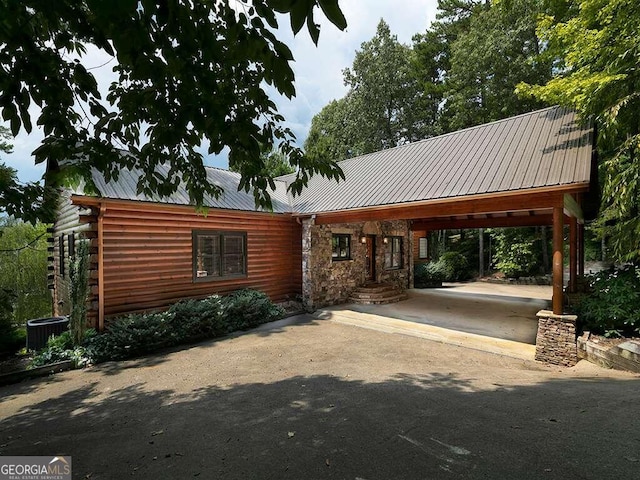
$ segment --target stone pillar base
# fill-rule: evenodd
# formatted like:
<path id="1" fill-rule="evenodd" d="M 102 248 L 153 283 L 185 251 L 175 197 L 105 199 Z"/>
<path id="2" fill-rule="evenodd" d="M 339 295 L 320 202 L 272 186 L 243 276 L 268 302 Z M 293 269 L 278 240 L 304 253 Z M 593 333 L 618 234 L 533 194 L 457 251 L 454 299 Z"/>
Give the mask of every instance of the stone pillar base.
<path id="1" fill-rule="evenodd" d="M 576 339 L 576 326 L 577 316 L 573 315 L 557 315 L 550 311 L 542 310 L 537 313 L 538 321 L 538 328 L 536 340 L 536 348 L 535 359 L 546 363 L 567 366 L 573 366 L 578 362 Z"/>

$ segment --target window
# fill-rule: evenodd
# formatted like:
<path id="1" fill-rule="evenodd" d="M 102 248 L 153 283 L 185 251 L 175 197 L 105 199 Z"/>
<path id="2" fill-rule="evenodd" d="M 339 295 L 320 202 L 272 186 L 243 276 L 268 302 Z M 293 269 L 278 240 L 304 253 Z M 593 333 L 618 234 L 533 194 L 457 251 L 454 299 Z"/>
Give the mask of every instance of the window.
<path id="1" fill-rule="evenodd" d="M 58 274 L 61 276 L 65 276 L 65 256 L 64 239 L 64 235 L 60 235 L 58 240 L 59 246 L 59 270 Z"/>
<path id="2" fill-rule="evenodd" d="M 350 251 L 351 235 L 347 234 L 334 234 L 332 238 L 332 261 L 350 260 L 351 258 Z"/>
<path id="3" fill-rule="evenodd" d="M 428 258 L 428 246 L 427 239 L 426 237 L 422 237 L 420 238 L 419 239 L 419 257 L 420 259 L 424 259 Z"/>
<path id="4" fill-rule="evenodd" d="M 68 254 L 71 259 L 75 256 L 75 237 L 74 233 L 70 233 L 67 238 L 68 242 Z"/>
<path id="5" fill-rule="evenodd" d="M 385 254 L 385 268 L 390 269 L 402 268 L 402 237 L 396 236 L 391 237 L 387 237 L 388 239 L 387 250 Z"/>
<path id="6" fill-rule="evenodd" d="M 246 233 L 240 232 L 193 231 L 193 281 L 200 281 L 215 280 L 227 277 L 237 277 L 246 275 Z"/>

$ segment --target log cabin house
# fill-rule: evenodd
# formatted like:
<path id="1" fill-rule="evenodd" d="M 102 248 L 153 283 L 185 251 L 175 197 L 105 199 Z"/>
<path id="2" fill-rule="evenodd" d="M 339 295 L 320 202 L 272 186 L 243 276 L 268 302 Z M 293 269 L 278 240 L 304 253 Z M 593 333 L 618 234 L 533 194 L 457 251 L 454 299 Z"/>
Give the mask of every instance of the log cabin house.
<path id="1" fill-rule="evenodd" d="M 293 176 L 276 178 L 272 212 L 256 210 L 252 194 L 237 190 L 239 174 L 208 167 L 209 180 L 225 189 L 220 199 L 208 198 L 206 215 L 189 204 L 189 195 L 179 190 L 168 198 L 155 199 L 136 194 L 136 172 L 123 171 L 116 182 L 107 183 L 97 172 L 93 178 L 100 195 L 91 197 L 80 190 L 63 191 L 53 230 L 52 285 L 55 315 L 67 312 L 68 263 L 78 237 L 89 238 L 92 252 L 90 323 L 102 330 L 106 319 L 128 312 L 162 308 L 181 299 L 202 297 L 248 287 L 264 291 L 276 302 L 300 296 L 308 309 L 348 301 L 362 286 L 375 283 L 395 285 L 391 299 L 399 299 L 403 291 L 412 287 L 414 261 L 425 255 L 423 241 L 428 231 L 444 229 L 547 225 L 553 226 L 554 314 L 563 315 L 563 225 L 570 224 L 570 289 L 583 270 L 583 203 L 596 178 L 592 126 L 578 124 L 574 112 L 560 107 L 552 107 L 339 162 L 347 179 L 338 183 L 315 175 L 301 194 L 293 198 L 286 189 Z"/>

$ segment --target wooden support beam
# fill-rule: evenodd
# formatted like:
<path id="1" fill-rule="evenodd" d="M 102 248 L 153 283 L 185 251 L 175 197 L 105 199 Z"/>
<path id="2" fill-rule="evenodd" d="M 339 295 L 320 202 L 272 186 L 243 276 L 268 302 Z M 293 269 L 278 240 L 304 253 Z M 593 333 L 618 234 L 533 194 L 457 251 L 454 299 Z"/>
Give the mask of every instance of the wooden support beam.
<path id="1" fill-rule="evenodd" d="M 338 223 L 345 223 L 366 221 L 412 219 L 465 215 L 474 215 L 501 212 L 511 212 L 525 210 L 542 210 L 549 209 L 562 202 L 563 194 L 567 191 L 532 189 L 513 192 L 504 192 L 443 199 L 428 200 L 410 203 L 402 203 L 368 207 L 356 208 L 332 212 L 321 212 L 316 214 L 315 225 Z M 580 191 L 576 185 L 571 192 Z"/>
<path id="2" fill-rule="evenodd" d="M 434 230 L 484 228 L 513 227 L 552 225 L 553 221 L 552 213 L 543 215 L 523 216 L 501 217 L 475 218 L 460 220 L 450 220 L 447 218 L 436 218 L 422 221 L 418 220 L 413 223 L 412 230 Z"/>
<path id="3" fill-rule="evenodd" d="M 568 216 L 576 218 L 579 223 L 584 223 L 584 215 L 582 209 L 578 203 L 571 194 L 564 194 L 564 213 Z"/>
<path id="4" fill-rule="evenodd" d="M 552 299 L 553 313 L 559 315 L 563 315 L 563 236 L 564 216 L 562 206 L 554 207 L 553 214 L 553 295 Z"/>
<path id="5" fill-rule="evenodd" d="M 570 228 L 569 245 L 569 292 L 574 293 L 577 291 L 577 282 L 576 284 L 578 267 L 578 226 L 577 220 L 575 217 L 571 217 L 569 223 Z"/>

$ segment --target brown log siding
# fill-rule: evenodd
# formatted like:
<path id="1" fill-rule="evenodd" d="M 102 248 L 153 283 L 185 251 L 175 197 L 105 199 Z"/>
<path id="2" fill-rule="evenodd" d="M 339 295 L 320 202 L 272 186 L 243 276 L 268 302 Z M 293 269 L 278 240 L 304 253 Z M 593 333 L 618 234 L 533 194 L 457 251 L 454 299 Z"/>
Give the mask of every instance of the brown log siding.
<path id="1" fill-rule="evenodd" d="M 290 215 L 210 209 L 206 215 L 195 212 L 193 208 L 151 204 L 103 200 L 104 209 L 103 224 L 103 241 L 104 315 L 108 317 L 128 312 L 161 308 L 185 298 L 200 298 L 216 293 L 222 294 L 246 287 L 262 290 L 276 302 L 301 294 L 301 227 Z M 247 277 L 194 282 L 192 266 L 192 230 L 238 231 L 247 233 Z"/>
<path id="2" fill-rule="evenodd" d="M 83 238 L 91 241 L 90 254 L 90 267 L 91 271 L 89 283 L 92 292 L 88 300 L 88 321 L 91 325 L 95 325 L 97 321 L 97 297 L 96 293 L 97 283 L 97 250 L 95 246 L 96 226 L 91 215 L 91 210 L 84 210 L 73 204 L 68 193 L 62 192 L 59 199 L 58 208 L 58 213 L 51 232 L 52 255 L 49 259 L 49 270 L 51 275 L 50 284 L 52 288 L 53 315 L 67 315 L 70 309 L 69 296 L 69 274 L 70 268 L 69 245 L 69 235 L 73 234 L 76 242 Z M 59 239 L 63 235 L 64 255 L 62 259 L 64 263 L 64 275 L 60 270 L 60 246 Z"/>

